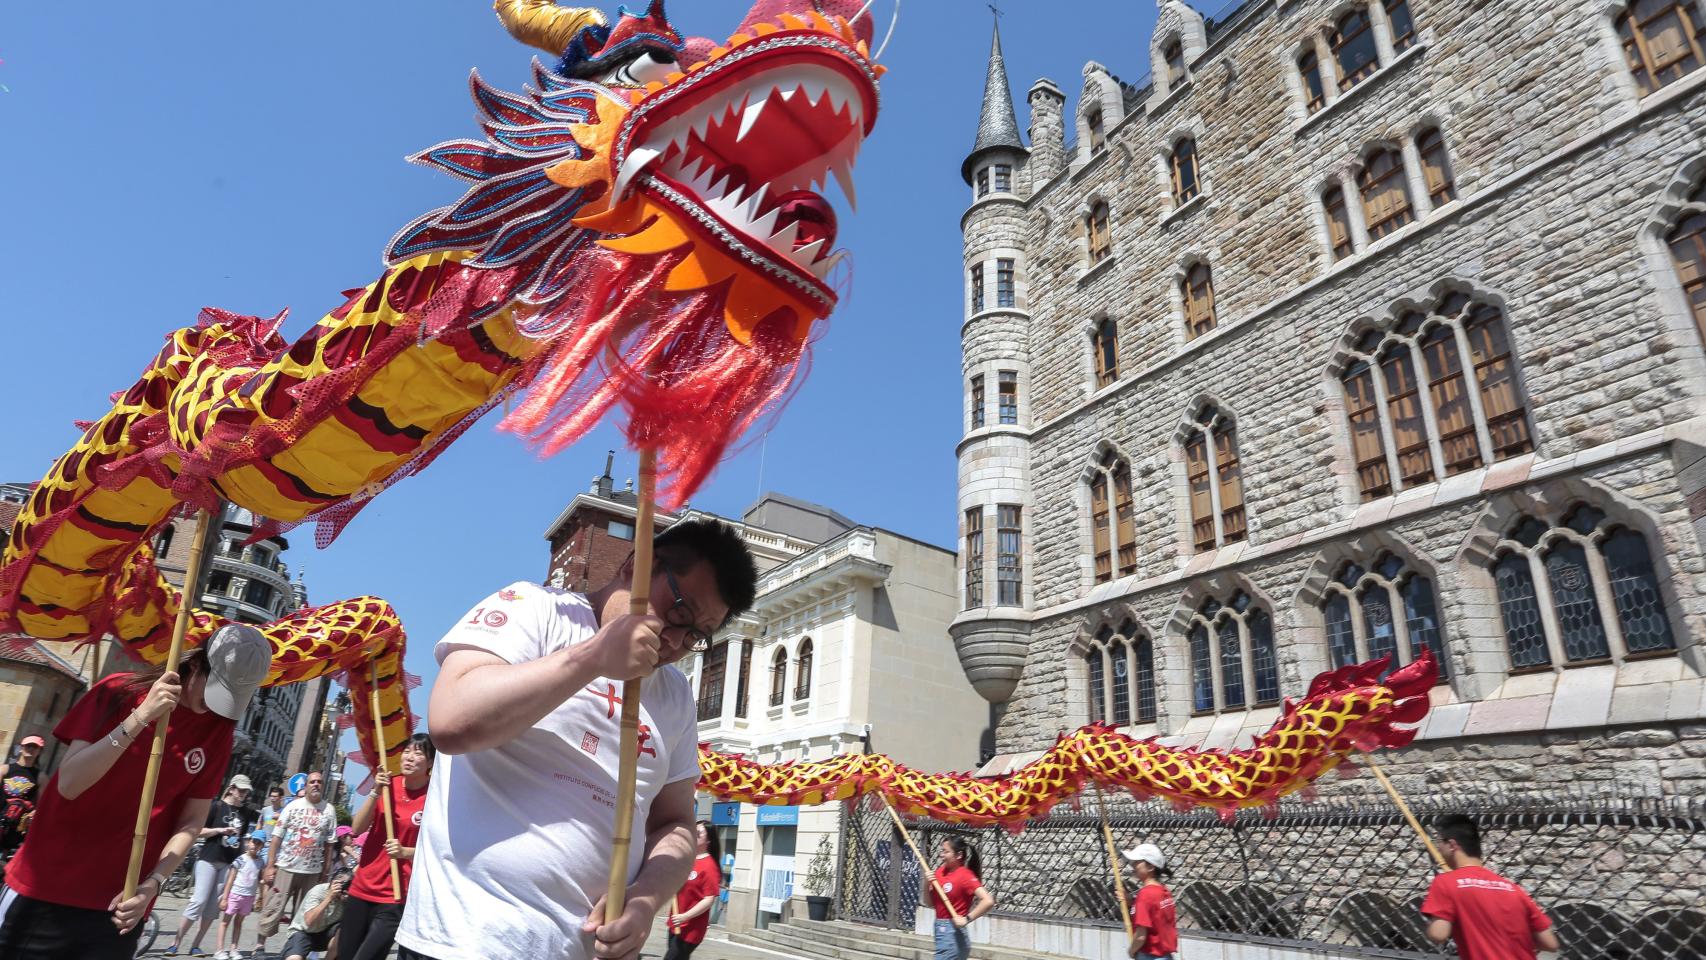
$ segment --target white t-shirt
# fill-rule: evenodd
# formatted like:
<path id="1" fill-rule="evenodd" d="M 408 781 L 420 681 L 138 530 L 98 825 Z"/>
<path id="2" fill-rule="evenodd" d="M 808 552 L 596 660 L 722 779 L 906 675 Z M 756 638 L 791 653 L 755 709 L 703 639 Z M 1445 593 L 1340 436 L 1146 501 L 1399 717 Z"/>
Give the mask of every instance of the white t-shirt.
<path id="1" fill-rule="evenodd" d="M 578 960 L 591 957 L 591 938 L 579 929 L 606 885 L 614 825 L 621 682 L 600 679 L 577 693 L 517 738 L 497 748 L 437 757 L 422 819 L 407 904 L 397 943 L 438 960 L 471 960 L 515 956 Z M 515 664 L 534 660 L 592 638 L 598 629 L 593 610 L 583 595 L 523 582 L 496 592 L 467 614 L 435 647 L 440 664 L 454 650 L 477 647 Z M 695 710 L 689 682 L 671 665 L 646 678 L 642 691 L 637 796 L 629 860 L 629 882 L 639 873 L 650 806 L 665 784 L 699 778 Z"/>
<path id="2" fill-rule="evenodd" d="M 235 861 L 235 877 L 232 883 L 231 893 L 235 896 L 253 896 L 256 892 L 263 866 L 260 856 L 251 856 L 245 853 Z"/>
<path id="3" fill-rule="evenodd" d="M 281 870 L 302 874 L 317 874 L 323 871 L 327 844 L 334 839 L 337 824 L 335 812 L 330 802 L 323 800 L 317 805 L 311 804 L 305 796 L 288 803 L 280 815 L 277 828 L 281 835 L 277 866 Z"/>

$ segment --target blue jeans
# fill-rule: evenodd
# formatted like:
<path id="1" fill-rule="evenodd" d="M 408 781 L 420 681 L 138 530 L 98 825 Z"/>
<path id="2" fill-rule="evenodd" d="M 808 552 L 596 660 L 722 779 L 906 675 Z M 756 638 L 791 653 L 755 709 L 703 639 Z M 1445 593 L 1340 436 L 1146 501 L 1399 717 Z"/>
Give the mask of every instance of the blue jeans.
<path id="1" fill-rule="evenodd" d="M 967 960 L 970 954 L 971 946 L 968 935 L 964 929 L 956 927 L 952 920 L 937 919 L 934 926 L 934 960 Z"/>

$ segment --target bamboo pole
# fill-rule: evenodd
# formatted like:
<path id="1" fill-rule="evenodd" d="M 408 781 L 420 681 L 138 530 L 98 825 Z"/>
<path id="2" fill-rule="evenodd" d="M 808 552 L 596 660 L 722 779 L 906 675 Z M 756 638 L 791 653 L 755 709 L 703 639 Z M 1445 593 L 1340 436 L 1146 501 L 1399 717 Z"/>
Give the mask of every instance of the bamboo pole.
<path id="1" fill-rule="evenodd" d="M 1433 859 L 1443 872 L 1451 869 L 1432 838 L 1422 826 L 1406 802 L 1387 776 L 1378 761 L 1370 754 L 1364 754 L 1362 758 L 1409 825 L 1420 839 Z M 1316 733 L 1331 742 L 1331 737 L 1310 719 L 1299 714 L 1300 718 Z"/>
<path id="2" fill-rule="evenodd" d="M 1122 870 L 1115 843 L 1112 836 L 1102 790 L 1099 783 L 1092 779 L 1103 834 L 1115 886 L 1116 895 L 1128 942 L 1133 938 L 1134 930 L 1130 904 L 1127 899 Z"/>
<path id="3" fill-rule="evenodd" d="M 390 770 L 381 712 L 377 676 L 377 661 L 370 661 L 370 691 L 371 709 L 374 725 L 374 746 L 377 754 L 376 769 Z M 396 841 L 393 794 L 388 784 L 382 786 L 375 784 L 381 793 L 387 841 Z M 394 901 L 401 902 L 403 897 L 398 860 L 387 853 Z"/>
<path id="4" fill-rule="evenodd" d="M 604 915 L 606 924 L 619 920 L 625 906 L 629 854 L 636 797 L 639 716 L 643 682 L 637 678 L 624 681 L 619 747 L 619 771 L 616 789 L 615 835 L 609 870 Z M 630 615 L 643 616 L 649 612 L 653 559 L 656 471 L 656 450 L 648 448 L 641 451 L 630 602 Z"/>
<path id="5" fill-rule="evenodd" d="M 170 715 L 170 710 L 157 720 L 136 819 L 128 867 L 120 902 L 134 897 L 138 883 L 168 730 Z M 201 575 L 205 558 L 208 529 L 211 522 L 211 512 L 204 508 L 197 512 L 195 532 L 184 577 L 184 588 L 180 596 L 180 607 L 175 620 L 165 670 L 173 674 L 178 670 L 193 605 L 199 598 Z"/>
<path id="6" fill-rule="evenodd" d="M 931 886 L 952 918 L 958 920 L 960 915 L 953 905 L 936 879 L 928 861 L 917 847 L 905 825 L 886 798 L 883 797 L 884 806 L 899 829 L 906 843 L 918 860 L 925 875 L 930 878 Z"/>

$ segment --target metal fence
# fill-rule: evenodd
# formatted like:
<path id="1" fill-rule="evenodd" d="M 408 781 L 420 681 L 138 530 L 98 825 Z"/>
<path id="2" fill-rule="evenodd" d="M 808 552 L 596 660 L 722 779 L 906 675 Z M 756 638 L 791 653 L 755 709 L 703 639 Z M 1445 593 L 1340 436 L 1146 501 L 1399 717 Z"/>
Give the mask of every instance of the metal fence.
<path id="1" fill-rule="evenodd" d="M 1347 956 L 1434 958 L 1453 952 L 1427 942 L 1419 907 L 1434 872 L 1429 855 L 1393 807 L 1357 801 L 1286 805 L 1276 818 L 1244 813 L 1228 824 L 1211 813 L 1158 813 L 1125 804 L 1109 820 L 1117 843 L 1157 842 L 1170 857 L 1181 928 L 1198 935 L 1293 947 Z M 1532 795 L 1422 804 L 1417 814 L 1467 813 L 1479 822 L 1489 867 L 1526 888 L 1552 918 L 1567 960 L 1699 960 L 1706 957 L 1706 801 L 1690 799 L 1597 800 Z M 983 860 L 983 879 L 998 899 L 998 915 L 1118 927 L 1120 916 L 1098 817 L 1073 813 L 1035 822 L 1018 835 L 999 828 L 971 829 L 928 820 L 908 826 L 928 857 L 947 836 L 962 836 L 976 844 Z M 838 899 L 842 918 L 902 929 L 911 928 L 924 876 L 881 807 L 852 810 L 843 819 Z M 1136 889 L 1128 872 L 1127 896 Z"/>

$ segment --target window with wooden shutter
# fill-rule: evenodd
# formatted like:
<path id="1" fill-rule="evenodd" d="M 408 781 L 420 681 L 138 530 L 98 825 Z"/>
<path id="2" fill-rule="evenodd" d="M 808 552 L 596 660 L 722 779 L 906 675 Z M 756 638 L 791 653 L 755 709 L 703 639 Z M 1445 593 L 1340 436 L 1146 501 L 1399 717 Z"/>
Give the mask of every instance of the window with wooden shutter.
<path id="1" fill-rule="evenodd" d="M 1444 325 L 1435 325 L 1422 339 L 1420 344 L 1430 382 L 1430 391 L 1445 466 L 1444 473 L 1449 476 L 1482 465 L 1473 412 L 1468 399 L 1456 337 L 1452 329 Z"/>
<path id="2" fill-rule="evenodd" d="M 1211 269 L 1207 264 L 1197 263 L 1192 266 L 1180 282 L 1180 288 L 1185 310 L 1187 339 L 1194 339 L 1216 327 L 1216 319 Z"/>
<path id="3" fill-rule="evenodd" d="M 984 567 L 983 512 L 981 507 L 967 509 L 965 516 L 965 569 L 966 605 L 968 609 L 982 607 L 984 603 Z"/>
<path id="4" fill-rule="evenodd" d="M 1417 138 L 1417 146 L 1421 159 L 1425 181 L 1432 202 L 1436 207 L 1456 199 L 1457 192 L 1453 179 L 1443 137 L 1438 129 L 1429 129 Z"/>
<path id="5" fill-rule="evenodd" d="M 1703 339 L 1706 339 L 1706 213 L 1696 213 L 1682 220 L 1668 237 L 1669 246 L 1683 291 Z"/>
<path id="6" fill-rule="evenodd" d="M 1096 385 L 1098 389 L 1111 385 L 1118 378 L 1117 339 L 1117 329 L 1114 319 L 1105 317 L 1097 322 L 1092 338 L 1092 347 L 1096 370 Z"/>
<path id="7" fill-rule="evenodd" d="M 1382 149 L 1370 155 L 1358 177 L 1363 200 L 1368 233 L 1371 240 L 1378 240 L 1414 221 L 1414 214 L 1400 152 L 1394 149 Z"/>
<path id="8" fill-rule="evenodd" d="M 1109 523 L 1110 505 L 1107 475 L 1098 469 L 1091 480 L 1091 517 L 1094 558 L 1094 582 L 1103 583 L 1112 579 L 1112 566 L 1110 554 L 1110 532 Z"/>
<path id="9" fill-rule="evenodd" d="M 1326 105 L 1325 87 L 1322 79 L 1319 58 L 1312 48 L 1299 58 L 1297 65 L 1305 96 L 1307 113 L 1314 114 Z"/>
<path id="10" fill-rule="evenodd" d="M 1112 256 L 1111 233 L 1109 222 L 1109 206 L 1104 202 L 1098 201 L 1093 206 L 1085 221 L 1088 238 L 1089 257 L 1091 265 L 1098 264 Z"/>
<path id="11" fill-rule="evenodd" d="M 1217 470 L 1219 486 L 1221 523 L 1221 539 L 1223 544 L 1245 540 L 1246 534 L 1246 519 L 1241 480 L 1241 467 L 1237 452 L 1234 431 L 1228 423 L 1215 426 L 1213 436 L 1216 448 Z"/>
<path id="12" fill-rule="evenodd" d="M 1343 15 L 1329 36 L 1329 44 L 1336 61 L 1340 90 L 1345 91 L 1373 74 L 1378 68 L 1378 52 L 1370 19 L 1366 10 L 1360 8 Z"/>
<path id="13" fill-rule="evenodd" d="M 1697 17 L 1698 9 L 1691 0 L 1634 0 L 1626 11 L 1616 19 L 1616 27 L 1623 44 L 1628 65 L 1642 95 L 1647 95 L 1698 69 L 1706 56 L 1703 52 L 1703 40 L 1706 36 L 1706 21 Z"/>
<path id="14" fill-rule="evenodd" d="M 1329 231 L 1332 259 L 1337 262 L 1355 253 L 1355 244 L 1344 192 L 1341 188 L 1335 187 L 1322 194 L 1322 201 Z"/>
<path id="15" fill-rule="evenodd" d="M 1130 467 L 1128 463 L 1122 459 L 1115 465 L 1112 476 L 1113 482 L 1116 541 L 1118 556 L 1118 571 L 1120 576 L 1129 576 L 1137 571 L 1137 558 L 1135 524 L 1135 515 Z"/>
<path id="16" fill-rule="evenodd" d="M 1217 544 L 1206 436 L 1200 430 L 1192 434 L 1185 447 L 1194 550 L 1202 552 L 1214 549 Z"/>
<path id="17" fill-rule="evenodd" d="M 1406 485 L 1411 486 L 1431 481 L 1434 477 L 1431 453 L 1419 395 L 1419 386 L 1410 349 L 1407 344 L 1393 344 L 1380 360 L 1387 398 L 1387 409 L 1400 475 Z"/>
<path id="18" fill-rule="evenodd" d="M 1391 32 L 1394 51 L 1400 53 L 1414 45 L 1416 38 L 1416 29 L 1408 4 L 1408 0 L 1383 0 Z"/>
<path id="19" fill-rule="evenodd" d="M 1169 159 L 1172 184 L 1172 196 L 1175 208 L 1182 206 L 1197 196 L 1199 192 L 1197 151 L 1193 138 L 1184 138 L 1174 146 Z"/>
<path id="20" fill-rule="evenodd" d="M 1499 311 L 1492 306 L 1480 306 L 1465 326 L 1496 460 L 1528 452 L 1534 448 L 1507 338 Z"/>
<path id="21" fill-rule="evenodd" d="M 1354 460 L 1362 499 L 1370 500 L 1392 493 L 1391 479 L 1380 422 L 1372 369 L 1367 362 L 1359 361 L 1349 367 L 1342 378 Z"/>
<path id="22" fill-rule="evenodd" d="M 1175 38 L 1165 46 L 1163 53 L 1167 75 L 1169 89 L 1176 89 L 1186 78 L 1186 67 L 1181 39 Z"/>

